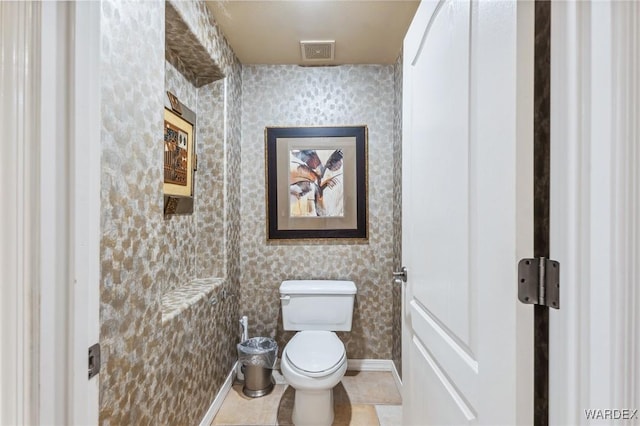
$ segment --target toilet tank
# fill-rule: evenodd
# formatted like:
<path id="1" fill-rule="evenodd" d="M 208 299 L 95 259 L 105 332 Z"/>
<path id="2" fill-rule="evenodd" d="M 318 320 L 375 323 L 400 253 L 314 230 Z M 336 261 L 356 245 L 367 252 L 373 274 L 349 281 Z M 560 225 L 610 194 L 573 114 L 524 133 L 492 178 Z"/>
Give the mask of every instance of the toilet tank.
<path id="1" fill-rule="evenodd" d="M 355 284 L 351 281 L 315 280 L 290 280 L 281 282 L 280 295 L 284 330 L 300 331 L 305 330 L 351 331 L 353 309 L 355 296 L 357 290 Z"/>

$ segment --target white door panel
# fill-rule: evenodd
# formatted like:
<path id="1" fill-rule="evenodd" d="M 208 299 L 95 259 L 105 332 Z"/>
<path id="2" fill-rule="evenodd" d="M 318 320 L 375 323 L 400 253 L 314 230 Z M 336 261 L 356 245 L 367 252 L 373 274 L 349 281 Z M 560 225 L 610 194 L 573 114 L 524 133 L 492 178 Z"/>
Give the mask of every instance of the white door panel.
<path id="1" fill-rule="evenodd" d="M 522 57 L 528 61 L 527 55 L 517 55 L 516 45 L 521 45 L 533 55 L 533 7 L 512 2 L 476 2 L 449 0 L 440 2 L 423 1 L 406 36 L 404 45 L 403 122 L 403 262 L 409 270 L 404 295 L 403 316 L 404 424 L 514 424 L 532 420 L 532 311 L 524 309 L 517 302 L 517 261 L 523 246 L 532 249 L 532 197 L 519 197 L 517 188 L 532 188 L 531 166 L 517 167 L 532 160 L 532 133 L 526 117 L 533 121 L 531 98 L 533 83 L 530 72 L 520 73 Z"/>
<path id="2" fill-rule="evenodd" d="M 412 392 L 422 397 L 423 402 L 419 404 L 411 404 L 413 410 L 410 414 L 411 421 L 406 421 L 405 424 L 429 425 L 438 425 L 442 424 L 459 425 L 468 423 L 476 419 L 476 414 L 472 407 L 452 381 L 448 377 L 445 369 L 438 365 L 434 358 L 420 341 L 413 339 L 410 356 L 420 365 L 424 365 L 428 368 L 421 368 L 417 373 L 415 379 L 412 383 Z"/>
<path id="3" fill-rule="evenodd" d="M 468 343 L 469 335 L 469 320 L 463 316 L 452 315 L 455 306 L 462 306 L 462 310 L 467 312 L 469 271 L 468 266 L 468 213 L 469 209 L 468 164 L 469 124 L 468 120 L 469 92 L 468 60 L 469 56 L 469 2 L 462 5 L 449 1 L 434 10 L 430 26 L 424 31 L 422 48 L 411 59 L 413 72 L 421 77 L 415 80 L 411 95 L 416 99 L 433 99 L 434 102 L 421 103 L 421 117 L 413 121 L 411 132 L 420 148 L 415 150 L 410 160 L 419 167 L 411 168 L 408 177 L 417 187 L 411 202 L 416 204 L 409 210 L 416 213 L 416 221 L 421 220 L 420 212 L 429 212 L 429 220 L 414 228 L 417 232 L 410 235 L 418 241 L 448 241 L 447 245 L 438 245 L 425 244 L 420 257 L 431 265 L 429 269 L 412 274 L 412 281 L 420 284 L 415 286 L 415 296 L 460 339 Z M 446 222 L 455 223 L 455 227 L 441 226 Z"/>

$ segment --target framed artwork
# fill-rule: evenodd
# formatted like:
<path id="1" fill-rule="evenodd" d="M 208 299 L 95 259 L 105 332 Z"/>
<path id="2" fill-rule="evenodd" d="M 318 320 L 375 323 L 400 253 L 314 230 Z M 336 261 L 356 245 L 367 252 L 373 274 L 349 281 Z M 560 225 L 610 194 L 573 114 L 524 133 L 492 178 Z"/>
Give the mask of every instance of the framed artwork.
<path id="1" fill-rule="evenodd" d="M 349 127 L 269 127 L 265 129 L 267 194 L 267 236 L 269 240 L 338 238 L 363 239 L 368 238 L 367 218 L 367 126 L 353 126 Z"/>
<path id="2" fill-rule="evenodd" d="M 165 109 L 164 114 L 164 183 L 163 187 L 165 195 L 188 197 L 193 196 L 193 169 L 194 159 L 193 126 L 188 122 L 169 109 Z"/>

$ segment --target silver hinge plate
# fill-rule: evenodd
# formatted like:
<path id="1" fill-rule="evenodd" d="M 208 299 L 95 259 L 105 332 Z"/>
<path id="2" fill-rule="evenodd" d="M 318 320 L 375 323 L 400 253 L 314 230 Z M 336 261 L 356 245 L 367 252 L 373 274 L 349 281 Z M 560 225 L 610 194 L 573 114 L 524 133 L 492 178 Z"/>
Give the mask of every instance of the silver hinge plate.
<path id="1" fill-rule="evenodd" d="M 101 359 L 100 346 L 98 342 L 89 348 L 88 353 L 88 378 L 90 379 L 96 375 L 100 372 Z"/>
<path id="2" fill-rule="evenodd" d="M 525 304 L 536 304 L 546 306 L 557 309 L 560 307 L 559 298 L 560 293 L 559 288 L 560 266 L 559 262 L 544 258 L 533 258 L 529 259 L 522 259 L 518 265 L 518 297 L 521 302 Z"/>

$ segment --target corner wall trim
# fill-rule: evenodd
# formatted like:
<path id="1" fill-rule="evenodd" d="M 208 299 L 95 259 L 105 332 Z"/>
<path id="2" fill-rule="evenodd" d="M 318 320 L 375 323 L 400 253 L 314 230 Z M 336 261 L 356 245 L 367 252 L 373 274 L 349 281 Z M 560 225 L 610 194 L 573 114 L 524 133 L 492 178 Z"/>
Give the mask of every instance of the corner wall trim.
<path id="1" fill-rule="evenodd" d="M 236 376 L 238 362 L 235 362 L 232 367 L 231 370 L 226 379 L 206 413 L 199 426 L 209 426 L 220 409 L 227 395 L 231 389 Z"/>

